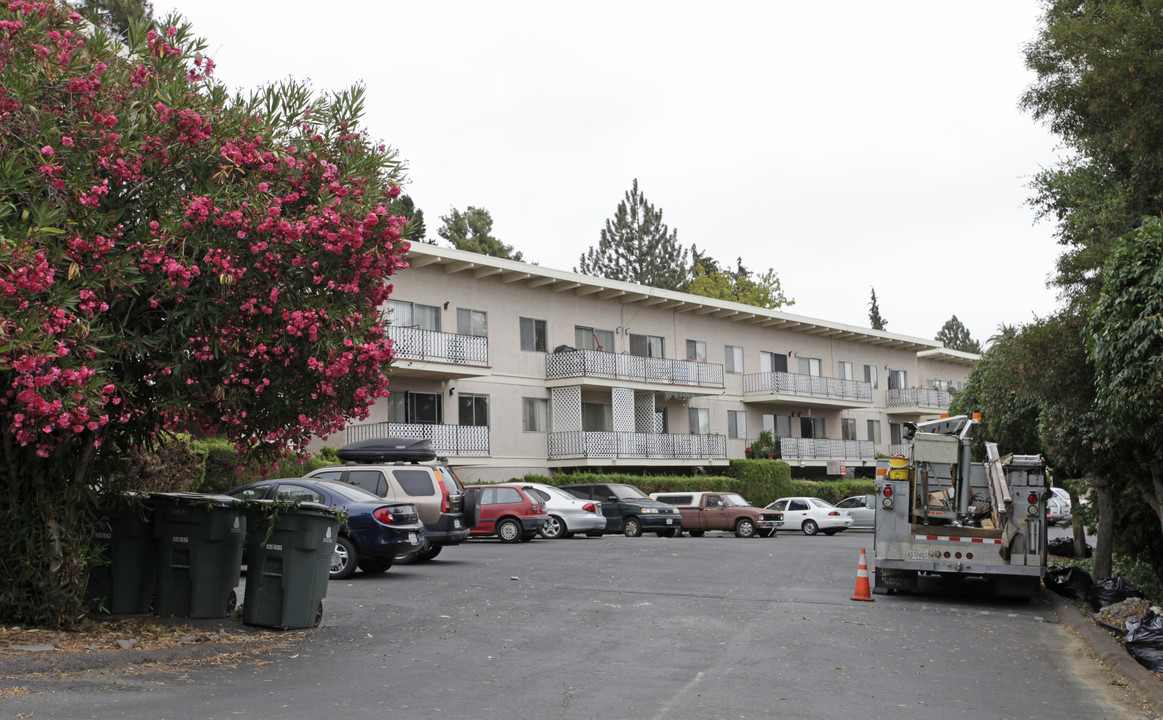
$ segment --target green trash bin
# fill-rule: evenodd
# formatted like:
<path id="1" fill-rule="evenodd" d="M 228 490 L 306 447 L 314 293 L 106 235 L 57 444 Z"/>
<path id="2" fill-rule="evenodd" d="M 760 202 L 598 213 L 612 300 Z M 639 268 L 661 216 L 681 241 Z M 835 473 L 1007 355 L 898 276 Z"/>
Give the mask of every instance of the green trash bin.
<path id="1" fill-rule="evenodd" d="M 144 502 L 130 498 L 124 504 L 101 511 L 95 535 L 106 563 L 92 569 L 89 576 L 87 596 L 93 606 L 116 614 L 139 614 L 149 612 L 154 594 L 154 544 L 152 528 L 152 508 Z"/>
<path id="2" fill-rule="evenodd" d="M 338 514 L 320 503 L 304 502 L 289 506 L 284 502 L 268 500 L 248 500 L 246 549 L 247 568 L 242 619 L 245 624 L 285 629 L 317 627 L 322 620 L 322 601 L 327 591 L 330 567 L 338 532 Z"/>
<path id="3" fill-rule="evenodd" d="M 153 493 L 148 500 L 154 509 L 154 529 L 156 568 L 154 610 L 157 615 L 197 618 L 219 618 L 229 616 L 238 604 L 235 590 L 240 582 L 243 545 L 246 532 L 246 520 L 243 503 L 229 496 L 191 493 Z"/>

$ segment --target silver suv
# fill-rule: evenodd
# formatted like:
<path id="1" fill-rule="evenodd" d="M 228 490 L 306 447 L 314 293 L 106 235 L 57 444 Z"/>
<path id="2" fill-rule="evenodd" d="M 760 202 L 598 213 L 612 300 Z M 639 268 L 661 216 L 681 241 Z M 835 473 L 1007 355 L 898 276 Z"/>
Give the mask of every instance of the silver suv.
<path id="1" fill-rule="evenodd" d="M 392 501 L 414 503 L 425 528 L 426 543 L 412 555 L 415 560 L 426 561 L 436 557 L 446 545 L 459 544 L 468 537 L 470 529 L 463 516 L 464 490 L 462 483 L 449 466 L 433 462 L 436 456 L 430 441 L 400 438 L 380 438 L 348 444 L 338 451 L 340 459 L 348 461 L 346 465 L 321 468 L 308 473 L 306 477 L 332 479 L 358 486 L 374 494 Z"/>

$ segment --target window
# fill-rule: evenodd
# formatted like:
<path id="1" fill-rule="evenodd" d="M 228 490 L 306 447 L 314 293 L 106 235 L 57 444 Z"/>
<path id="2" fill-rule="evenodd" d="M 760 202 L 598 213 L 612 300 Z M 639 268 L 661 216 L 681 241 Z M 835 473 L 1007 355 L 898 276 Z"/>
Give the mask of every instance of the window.
<path id="1" fill-rule="evenodd" d="M 543 398 L 523 397 L 522 402 L 523 432 L 546 432 L 548 428 L 548 400 Z"/>
<path id="2" fill-rule="evenodd" d="M 483 311 L 475 310 L 464 308 L 457 308 L 457 333 L 461 335 L 466 335 L 478 337 L 488 337 L 488 330 L 487 313 Z"/>
<path id="3" fill-rule="evenodd" d="M 903 423 L 890 422 L 890 445 L 899 445 L 903 443 Z"/>
<path id="4" fill-rule="evenodd" d="M 532 318 L 521 317 L 519 321 L 520 325 L 520 350 L 530 352 L 547 352 L 547 342 L 546 321 Z"/>
<path id="5" fill-rule="evenodd" d="M 428 469 L 394 469 L 392 474 L 407 496 L 430 496 L 436 494 L 435 488 L 431 474 Z"/>
<path id="6" fill-rule="evenodd" d="M 614 335 L 613 331 L 597 329 L 591 327 L 575 326 L 575 345 L 578 349 L 614 352 Z"/>
<path id="7" fill-rule="evenodd" d="M 842 418 L 841 420 L 842 440 L 856 440 L 856 420 L 852 418 Z"/>
<path id="8" fill-rule="evenodd" d="M 664 337 L 656 336 L 634 334 L 630 334 L 630 354 L 637 356 L 655 358 L 664 358 Z"/>
<path id="9" fill-rule="evenodd" d="M 613 427 L 612 418 L 612 408 L 610 405 L 582 402 L 582 426 L 583 431 L 612 431 Z"/>
<path id="10" fill-rule="evenodd" d="M 386 497 L 388 493 L 387 481 L 379 470 L 350 470 L 345 481 L 381 497 Z"/>
<path id="11" fill-rule="evenodd" d="M 739 346 L 725 345 L 725 371 L 728 373 L 743 373 L 743 348 Z"/>
<path id="12" fill-rule="evenodd" d="M 728 437 L 741 439 L 746 438 L 746 411 L 728 411 Z"/>
<path id="13" fill-rule="evenodd" d="M 294 501 L 305 501 L 323 503 L 324 499 L 320 493 L 312 489 L 296 485 L 285 484 L 281 484 L 276 487 L 276 498 Z"/>
<path id="14" fill-rule="evenodd" d="M 800 422 L 801 438 L 821 438 L 826 436 L 826 426 L 824 418 L 808 417 L 801 417 Z"/>
<path id="15" fill-rule="evenodd" d="M 432 393 L 405 391 L 390 392 L 388 399 L 388 422 L 428 424 L 442 424 L 443 393 Z"/>
<path id="16" fill-rule="evenodd" d="M 701 362 L 706 362 L 707 358 L 706 341 L 692 340 L 688 339 L 686 342 L 686 359 Z"/>
<path id="17" fill-rule="evenodd" d="M 838 371 L 837 378 L 845 380 L 854 380 L 853 365 L 851 362 L 845 361 L 839 361 L 837 371 Z"/>
<path id="18" fill-rule="evenodd" d="M 786 354 L 762 351 L 760 353 L 760 372 L 766 373 L 777 372 L 787 372 L 788 367 Z"/>
<path id="19" fill-rule="evenodd" d="M 507 487 L 482 488 L 481 505 L 506 504 L 519 504 L 523 502 L 523 498 L 520 492 L 515 488 Z"/>
<path id="20" fill-rule="evenodd" d="M 881 425 L 879 420 L 868 420 L 867 423 L 868 439 L 878 445 L 882 442 L 881 435 Z"/>
<path id="21" fill-rule="evenodd" d="M 690 432 L 692 434 L 706 435 L 710 433 L 709 426 L 709 409 L 705 408 L 689 408 Z"/>
<path id="22" fill-rule="evenodd" d="M 787 510 L 792 511 L 806 511 L 810 509 L 807 502 L 800 500 L 790 500 Z"/>
<path id="23" fill-rule="evenodd" d="M 864 367 L 864 381 L 871 384 L 871 388 L 875 389 L 878 388 L 878 366 L 865 364 Z"/>
<path id="24" fill-rule="evenodd" d="M 907 388 L 907 371 L 901 370 L 888 370 L 888 389 L 903 389 Z"/>
<path id="25" fill-rule="evenodd" d="M 764 414 L 762 417 L 764 431 L 772 433 L 773 438 L 791 437 L 791 417 L 788 415 Z"/>
<path id="26" fill-rule="evenodd" d="M 931 382 L 933 390 L 940 391 L 949 391 L 952 386 L 952 381 L 942 380 L 932 380 Z"/>
<path id="27" fill-rule="evenodd" d="M 489 423 L 488 413 L 489 395 L 464 393 L 458 395 L 458 405 L 459 425 L 464 426 L 482 426 L 487 427 Z"/>
<path id="28" fill-rule="evenodd" d="M 437 306 L 422 305 L 404 301 L 388 300 L 386 316 L 388 320 L 393 326 L 408 327 L 415 327 L 419 329 L 441 332 L 441 308 Z"/>
<path id="29" fill-rule="evenodd" d="M 817 358 L 798 357 L 798 370 L 799 374 L 814 376 L 821 376 L 822 361 Z"/>

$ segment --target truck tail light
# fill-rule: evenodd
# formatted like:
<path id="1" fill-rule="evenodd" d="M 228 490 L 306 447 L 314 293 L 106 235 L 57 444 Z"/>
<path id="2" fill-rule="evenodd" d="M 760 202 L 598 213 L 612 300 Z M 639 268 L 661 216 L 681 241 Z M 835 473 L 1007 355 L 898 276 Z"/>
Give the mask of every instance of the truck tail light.
<path id="1" fill-rule="evenodd" d="M 893 490 L 891 486 L 886 485 L 883 489 L 883 495 L 886 497 L 892 497 L 893 493 Z"/>
<path id="2" fill-rule="evenodd" d="M 1031 504 L 1035 504 L 1038 502 L 1038 498 L 1036 494 L 1034 493 L 1030 493 L 1028 497 L 1028 502 Z"/>

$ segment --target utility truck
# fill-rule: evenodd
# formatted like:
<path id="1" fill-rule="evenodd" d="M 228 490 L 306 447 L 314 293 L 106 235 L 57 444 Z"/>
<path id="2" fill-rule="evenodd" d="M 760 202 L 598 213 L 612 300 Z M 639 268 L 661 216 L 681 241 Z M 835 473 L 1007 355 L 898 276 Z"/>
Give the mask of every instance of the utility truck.
<path id="1" fill-rule="evenodd" d="M 997 595 L 1029 598 L 1037 594 L 1047 562 L 1046 502 L 1050 492 L 1041 455 L 1012 455 L 1000 458 L 996 443 L 985 443 L 987 460 L 983 463 L 971 462 L 971 432 L 981 422 L 978 415 L 949 417 L 917 424 L 907 423 L 908 454 L 877 461 L 874 543 L 875 569 L 874 594 L 916 591 L 921 573 L 951 578 L 980 577 L 992 582 Z"/>

